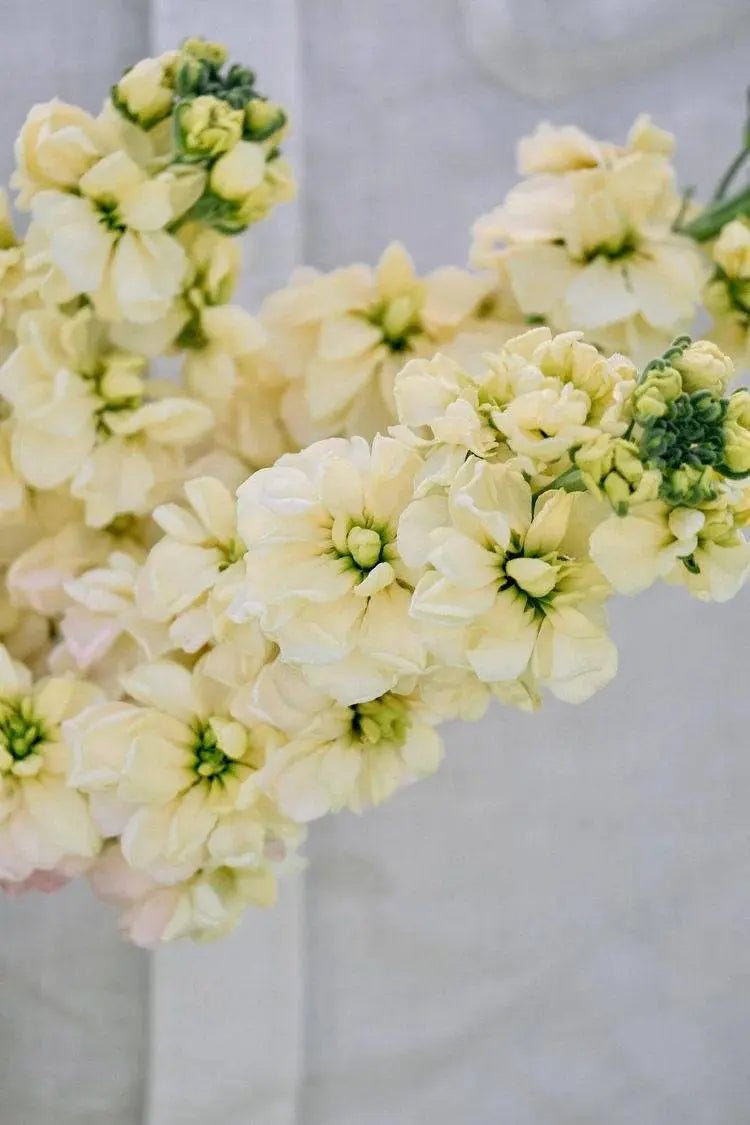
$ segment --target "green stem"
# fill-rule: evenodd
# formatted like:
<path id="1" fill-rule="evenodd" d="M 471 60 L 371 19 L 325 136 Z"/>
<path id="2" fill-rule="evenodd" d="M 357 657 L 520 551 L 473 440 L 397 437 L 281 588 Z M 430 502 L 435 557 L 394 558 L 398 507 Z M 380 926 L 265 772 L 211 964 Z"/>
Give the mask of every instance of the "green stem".
<path id="1" fill-rule="evenodd" d="M 732 161 L 719 182 L 712 198 L 712 202 L 718 202 L 724 198 L 732 181 L 750 155 L 750 148 L 744 146 Z"/>
<path id="2" fill-rule="evenodd" d="M 709 206 L 693 220 L 679 227 L 677 232 L 688 236 L 699 242 L 703 242 L 715 237 L 728 222 L 735 218 L 750 214 L 750 187 L 747 187 L 726 201 Z"/>

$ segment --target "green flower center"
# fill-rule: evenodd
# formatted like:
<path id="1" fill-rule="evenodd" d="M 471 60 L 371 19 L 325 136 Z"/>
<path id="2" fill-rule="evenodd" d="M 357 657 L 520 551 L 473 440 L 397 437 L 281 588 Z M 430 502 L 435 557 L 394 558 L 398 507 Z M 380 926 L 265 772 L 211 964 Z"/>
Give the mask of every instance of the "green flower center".
<path id="1" fill-rule="evenodd" d="M 408 706 L 404 699 L 391 693 L 386 694 L 374 700 L 357 704 L 351 708 L 351 729 L 354 739 L 363 745 L 375 746 L 383 743 L 400 746 L 404 743 L 411 724 Z"/>
<path id="2" fill-rule="evenodd" d="M 197 722 L 194 729 L 195 735 L 192 748 L 195 756 L 194 769 L 199 776 L 206 779 L 219 778 L 230 770 L 233 765 L 233 759 L 226 755 L 219 745 L 217 737 L 209 722 Z"/>
<path id="3" fill-rule="evenodd" d="M 23 761 L 36 752 L 40 746 L 47 741 L 47 733 L 43 724 L 35 714 L 30 699 L 23 699 L 4 704 L 4 712 L 0 718 L 0 746 L 17 762 Z"/>
<path id="4" fill-rule="evenodd" d="M 126 226 L 119 215 L 118 204 L 115 200 L 98 200 L 96 204 L 99 214 L 99 223 L 108 230 L 114 233 L 121 234 L 126 230 Z"/>
<path id="5" fill-rule="evenodd" d="M 331 552 L 335 557 L 349 560 L 350 564 L 365 573 L 373 569 L 382 561 L 390 561 L 393 535 L 384 527 L 374 527 L 365 514 L 360 518 L 362 522 L 353 524 L 349 517 L 338 515 L 333 521 L 331 529 Z"/>
<path id="6" fill-rule="evenodd" d="M 217 544 L 217 548 L 223 558 L 218 567 L 220 572 L 225 570 L 243 558 L 245 554 L 245 548 L 243 544 L 236 539 L 232 539 L 227 542 Z"/>
<path id="7" fill-rule="evenodd" d="M 383 343 L 393 352 L 398 353 L 410 350 L 412 337 L 423 331 L 418 306 L 411 297 L 405 295 L 390 301 L 381 301 L 370 309 L 365 318 L 382 332 Z"/>
<path id="8" fill-rule="evenodd" d="M 524 598 L 528 606 L 537 614 L 544 614 L 553 601 L 560 581 L 570 571 L 571 561 L 567 556 L 552 552 L 542 556 L 527 555 L 518 536 L 514 535 L 508 550 L 504 552 L 499 552 L 499 590 L 513 589 Z"/>
<path id="9" fill-rule="evenodd" d="M 638 251 L 638 243 L 635 233 L 626 230 L 619 238 L 601 244 L 585 252 L 583 256 L 584 261 L 588 263 L 598 258 L 604 258 L 609 261 L 617 261 L 631 256 Z"/>

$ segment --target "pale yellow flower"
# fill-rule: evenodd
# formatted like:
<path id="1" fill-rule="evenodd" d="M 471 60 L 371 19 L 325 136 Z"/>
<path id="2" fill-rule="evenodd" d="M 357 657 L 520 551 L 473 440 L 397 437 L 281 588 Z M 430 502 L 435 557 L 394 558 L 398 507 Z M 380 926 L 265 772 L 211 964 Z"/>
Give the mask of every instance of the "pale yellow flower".
<path id="1" fill-rule="evenodd" d="M 431 360 L 411 360 L 396 377 L 395 394 L 399 423 L 390 432 L 420 452 L 424 462 L 417 479 L 417 495 L 435 486 L 448 486 L 468 454 L 492 460 L 519 459 L 519 466 L 529 473 L 556 473 L 569 466 L 571 450 L 603 433 L 622 436 L 630 420 L 626 405 L 635 385 L 635 368 L 622 356 L 605 357 L 573 331 L 553 337 L 548 328 L 535 328 L 507 341 L 499 350 L 466 367 L 440 355 Z"/>
<path id="2" fill-rule="evenodd" d="M 750 357 L 750 223 L 741 218 L 732 221 L 723 227 L 712 249 L 712 256 L 717 270 L 705 288 L 703 296 L 706 307 L 713 317 L 712 335 L 722 350 L 729 353 L 734 359 L 746 366 Z"/>
<path id="3" fill-rule="evenodd" d="M 32 487 L 50 489 L 69 482 L 72 495 L 85 502 L 87 522 L 97 527 L 106 525 L 120 513 L 148 511 L 160 484 L 179 476 L 181 448 L 197 440 L 214 422 L 209 408 L 193 399 L 172 396 L 149 401 L 143 375 L 146 364 L 140 357 L 111 349 L 102 326 L 86 308 L 70 317 L 51 311 L 24 314 L 18 327 L 18 346 L 0 369 L 0 390 L 13 408 L 11 449 L 14 467 Z"/>
<path id="4" fill-rule="evenodd" d="M 323 440 L 298 454 L 285 455 L 274 467 L 256 472 L 238 491 L 238 529 L 247 547 L 245 584 L 229 614 L 239 620 L 257 615 L 265 634 L 279 645 L 284 659 L 301 667 L 310 681 L 348 705 L 387 692 L 402 675 L 422 669 L 425 653 L 407 617 L 413 576 L 400 557 L 395 544 L 397 522 L 412 493 L 418 457 L 399 442 L 378 436 L 371 447 L 361 438 Z"/>
<path id="5" fill-rule="evenodd" d="M 701 600 L 723 602 L 733 598 L 745 582 L 750 572 L 750 545 L 746 540 L 735 517 L 731 490 L 701 508 L 670 508 L 660 500 L 637 505 L 624 518 L 612 517 L 600 524 L 591 537 L 591 556 L 617 592 L 628 594 L 639 593 L 661 578 L 673 584 L 685 586 L 690 593 Z"/>
<path id="6" fill-rule="evenodd" d="M 141 60 L 128 69 L 113 89 L 112 96 L 115 107 L 129 119 L 147 131 L 171 114 L 174 97 L 173 80 L 179 53 L 171 50 L 159 56 Z"/>
<path id="7" fill-rule="evenodd" d="M 35 683 L 26 669 L 12 660 L 5 649 L 0 646 L 0 879 L 22 881 L 39 869 L 55 869 L 68 857 L 87 859 L 94 857 L 101 846 L 99 835 L 93 823 L 85 797 L 68 784 L 69 751 L 61 733 L 63 722 L 98 700 L 101 696 L 95 686 L 66 678 L 43 679 Z"/>
<path id="8" fill-rule="evenodd" d="M 44 235 L 46 246 L 39 254 L 49 260 L 65 278 L 71 295 L 84 294 L 90 298 L 99 314 L 110 321 L 127 320 L 144 324 L 164 317 L 181 288 L 188 262 L 180 242 L 165 229 L 176 216 L 170 178 L 162 176 L 151 177 L 122 149 L 100 160 L 80 177 L 77 195 L 56 191 L 42 191 L 33 198 L 33 227 Z"/>
<path id="9" fill-rule="evenodd" d="M 434 727 L 436 717 L 420 695 L 420 683 L 407 682 L 378 697 L 346 707 L 308 685 L 300 672 L 279 660 L 263 668 L 244 706 L 245 712 L 281 727 L 289 740 L 270 752 L 258 782 L 278 801 L 280 809 L 296 821 L 308 821 L 345 807 L 355 810 L 382 803 L 404 784 L 434 772 L 443 756 L 443 745 Z"/>
<path id="10" fill-rule="evenodd" d="M 681 203 L 675 188 L 668 136 L 639 118 L 624 149 L 593 141 L 578 130 L 545 128 L 520 146 L 521 170 L 532 175 L 511 191 L 501 206 L 475 223 L 473 261 L 481 267 L 497 265 L 506 272 L 522 312 L 546 319 L 555 330 L 581 329 L 591 341 L 609 350 L 623 350 L 639 364 L 659 353 L 676 334 L 688 326 L 698 305 L 705 272 L 699 252 L 690 239 L 673 233 L 672 227 Z"/>
<path id="11" fill-rule="evenodd" d="M 263 863 L 268 845 L 275 839 L 296 838 L 294 829 L 259 790 L 256 777 L 269 749 L 280 741 L 280 734 L 260 723 L 249 729 L 228 715 L 225 693 L 215 683 L 168 660 L 142 666 L 124 677 L 124 688 L 137 703 L 110 703 L 92 707 L 67 727 L 74 758 L 71 782 L 90 793 L 115 796 L 121 807 L 123 855 L 132 866 L 147 870 L 179 865 L 257 867 Z"/>
<path id="12" fill-rule="evenodd" d="M 300 444 L 335 433 L 372 435 L 394 421 L 393 383 L 397 370 L 413 355 L 430 355 L 474 325 L 489 290 L 488 281 L 460 269 L 447 268 L 421 278 L 416 275 L 411 259 L 400 244 L 391 244 L 376 267 L 354 266 L 325 275 L 303 273 L 292 279 L 290 287 L 270 297 L 261 314 L 272 336 L 271 351 L 292 383 L 285 404 L 285 421 Z"/>
<path id="13" fill-rule="evenodd" d="M 188 938 L 200 941 L 217 940 L 234 930 L 249 907 L 270 907 L 276 899 L 276 879 L 272 865 L 268 863 L 246 869 L 222 866 L 185 873 L 179 869 L 152 874 L 130 867 L 116 841 L 106 846 L 89 873 L 91 885 L 99 898 L 120 910 L 119 926 L 122 934 L 135 944 L 147 949 L 154 949 L 173 940 Z"/>
<path id="14" fill-rule="evenodd" d="M 244 546 L 238 534 L 234 498 L 221 482 L 208 476 L 188 481 L 183 487 L 190 507 L 167 503 L 155 509 L 153 517 L 165 534 L 151 549 L 140 571 L 136 584 L 135 593 L 138 610 L 146 620 L 163 624 L 167 629 L 173 646 L 194 654 L 215 638 L 214 620 L 208 597 L 219 582 L 226 592 L 224 601 L 229 601 L 242 584 Z"/>
<path id="15" fill-rule="evenodd" d="M 473 669 L 480 680 L 490 684 L 516 681 L 528 671 L 562 700 L 580 703 L 606 684 L 616 672 L 616 650 L 606 634 L 601 609 L 610 589 L 588 557 L 588 535 L 599 518 L 599 506 L 586 495 L 552 491 L 534 500 L 526 479 L 511 466 L 484 462 L 471 456 L 457 475 L 448 495 L 436 494 L 414 502 L 401 519 L 398 543 L 404 559 L 415 566 L 428 565 L 412 596 L 411 614 L 434 630 L 427 640 L 446 662 Z"/>
<path id="16" fill-rule="evenodd" d="M 52 668 L 56 671 L 68 666 L 87 676 L 107 690 L 109 697 L 116 698 L 121 694 L 120 679 L 123 673 L 130 671 L 145 660 L 155 660 L 172 648 L 166 627 L 159 623 L 146 620 L 135 606 L 135 586 L 143 559 L 144 552 L 131 543 L 123 543 L 108 555 L 101 566 L 94 567 L 65 582 L 64 589 L 69 601 L 59 623 L 60 641 L 50 656 Z"/>
<path id="17" fill-rule="evenodd" d="M 116 139 L 104 122 L 93 118 L 82 109 L 54 99 L 50 102 L 37 105 L 32 108 L 15 143 L 16 169 L 10 185 L 19 190 L 17 204 L 22 209 L 29 209 L 38 193 L 48 190 L 75 191 L 82 177 L 104 156 L 112 151 Z"/>

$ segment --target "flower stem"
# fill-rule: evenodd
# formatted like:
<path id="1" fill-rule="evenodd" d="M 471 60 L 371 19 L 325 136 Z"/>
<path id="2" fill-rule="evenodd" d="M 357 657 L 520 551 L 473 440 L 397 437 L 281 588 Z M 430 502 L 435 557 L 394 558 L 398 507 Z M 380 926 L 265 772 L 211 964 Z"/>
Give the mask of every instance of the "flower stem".
<path id="1" fill-rule="evenodd" d="M 712 197 L 712 202 L 718 202 L 724 198 L 732 182 L 739 171 L 750 155 L 750 149 L 746 145 L 736 155 L 720 180 Z"/>
<path id="2" fill-rule="evenodd" d="M 728 222 L 737 217 L 750 215 L 750 188 L 749 186 L 727 200 L 718 202 L 710 205 L 694 219 L 687 223 L 681 225 L 677 228 L 679 233 L 689 236 L 699 242 L 703 242 L 715 237 Z"/>

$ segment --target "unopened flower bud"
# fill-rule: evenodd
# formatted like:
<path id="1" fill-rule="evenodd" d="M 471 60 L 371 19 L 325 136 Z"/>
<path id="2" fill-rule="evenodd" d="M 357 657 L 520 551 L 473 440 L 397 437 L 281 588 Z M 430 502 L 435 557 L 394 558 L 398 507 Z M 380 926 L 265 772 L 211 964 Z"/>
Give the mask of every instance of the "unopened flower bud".
<path id="1" fill-rule="evenodd" d="M 633 407 L 636 420 L 643 423 L 662 417 L 666 414 L 669 404 L 677 398 L 682 391 L 682 381 L 679 371 L 670 366 L 665 366 L 661 369 L 655 367 L 636 388 L 633 395 Z"/>
<path id="2" fill-rule="evenodd" d="M 178 146 L 185 157 L 190 160 L 212 159 L 232 149 L 242 137 L 243 115 L 241 110 L 232 109 L 225 101 L 212 95 L 202 95 L 178 104 L 175 114 L 176 133 Z"/>
<path id="3" fill-rule="evenodd" d="M 750 391 L 743 389 L 736 392 L 729 398 L 724 428 L 725 443 L 724 448 L 724 465 L 731 474 L 739 477 L 750 474 Z"/>
<path id="4" fill-rule="evenodd" d="M 418 304 L 413 298 L 407 295 L 402 295 L 389 302 L 384 311 L 381 322 L 385 338 L 392 341 L 401 340 L 408 331 L 414 324 L 418 314 Z"/>
<path id="5" fill-rule="evenodd" d="M 682 354 L 673 361 L 674 367 L 681 373 L 684 390 L 690 393 L 702 390 L 709 390 L 719 395 L 723 394 L 727 384 L 734 374 L 734 363 L 713 341 L 699 340 L 690 345 Z"/>
<path id="6" fill-rule="evenodd" d="M 595 492 L 599 490 L 601 483 L 606 475 L 612 468 L 614 458 L 613 447 L 613 439 L 607 433 L 602 433 L 573 452 L 572 458 L 575 465 L 580 471 L 588 488 Z"/>
<path id="7" fill-rule="evenodd" d="M 232 64 L 227 73 L 226 82 L 227 87 L 245 87 L 250 88 L 254 85 L 256 74 L 249 68 L 241 64 Z"/>
<path id="8" fill-rule="evenodd" d="M 182 98 L 197 96 L 203 94 L 209 86 L 211 76 L 208 64 L 203 61 L 190 56 L 182 58 L 177 68 L 175 78 L 175 93 Z"/>
<path id="9" fill-rule="evenodd" d="M 216 67 L 222 67 L 227 57 L 227 49 L 223 44 L 207 40 L 201 37 L 191 37 L 184 40 L 181 46 L 182 53 L 202 61 L 206 61 Z"/>
<path id="10" fill-rule="evenodd" d="M 103 398 L 110 401 L 130 400 L 142 396 L 144 389 L 142 375 L 145 368 L 145 364 L 141 357 L 122 353 L 110 357 L 107 365 L 107 369 L 101 380 L 99 389 Z"/>
<path id="11" fill-rule="evenodd" d="M 287 121 L 287 116 L 282 107 L 276 103 L 262 98 L 253 98 L 247 104 L 245 111 L 245 135 L 251 140 L 257 142 L 279 139 Z"/>
<path id="12" fill-rule="evenodd" d="M 231 202 L 242 204 L 250 194 L 263 183 L 266 165 L 265 153 L 260 146 L 252 142 L 240 141 L 228 152 L 221 156 L 212 169 L 209 182 L 211 190 L 218 197 Z"/>
<path id="13" fill-rule="evenodd" d="M 382 547 L 382 542 L 379 533 L 372 529 L 359 526 L 354 526 L 347 535 L 347 550 L 357 566 L 363 569 L 372 569 L 380 559 Z"/>
<path id="14" fill-rule="evenodd" d="M 718 475 L 711 466 L 700 466 L 682 465 L 681 467 L 663 475 L 661 490 L 661 496 L 671 504 L 692 507 L 715 499 L 717 492 Z"/>
<path id="15" fill-rule="evenodd" d="M 173 107 L 176 53 L 170 52 L 161 56 L 142 60 L 125 73 L 112 90 L 112 102 L 119 111 L 145 129 L 150 129 L 169 115 Z"/>

